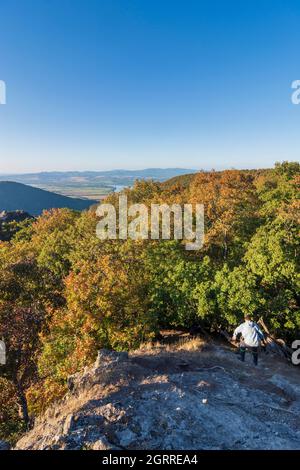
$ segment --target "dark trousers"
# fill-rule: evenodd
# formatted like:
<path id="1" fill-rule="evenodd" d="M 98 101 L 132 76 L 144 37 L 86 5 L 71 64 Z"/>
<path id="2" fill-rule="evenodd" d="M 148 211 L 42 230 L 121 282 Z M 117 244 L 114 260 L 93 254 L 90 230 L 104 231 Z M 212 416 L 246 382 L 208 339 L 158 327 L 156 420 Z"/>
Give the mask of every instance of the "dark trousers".
<path id="1" fill-rule="evenodd" d="M 244 363 L 245 359 L 246 349 L 247 349 L 252 352 L 253 359 L 254 365 L 257 365 L 258 363 L 258 348 L 256 347 L 252 347 L 240 346 L 240 353 L 241 359 Z"/>

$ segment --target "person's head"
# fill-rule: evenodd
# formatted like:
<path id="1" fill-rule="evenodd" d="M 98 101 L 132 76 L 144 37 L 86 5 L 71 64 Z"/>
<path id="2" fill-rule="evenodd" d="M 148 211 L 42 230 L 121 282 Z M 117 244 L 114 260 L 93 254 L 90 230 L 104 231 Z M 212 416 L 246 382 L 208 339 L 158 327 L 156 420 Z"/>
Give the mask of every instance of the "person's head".
<path id="1" fill-rule="evenodd" d="M 247 321 L 251 321 L 251 315 L 247 314 L 246 314 L 244 318 L 246 322 Z"/>

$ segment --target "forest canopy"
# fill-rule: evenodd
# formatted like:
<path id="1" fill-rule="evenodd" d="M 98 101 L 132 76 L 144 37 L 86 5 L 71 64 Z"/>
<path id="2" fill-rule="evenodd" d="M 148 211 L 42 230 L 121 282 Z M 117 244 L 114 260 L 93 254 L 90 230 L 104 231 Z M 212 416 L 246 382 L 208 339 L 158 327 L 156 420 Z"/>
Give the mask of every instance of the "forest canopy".
<path id="1" fill-rule="evenodd" d="M 96 236 L 97 217 L 94 208 L 81 213 L 66 209 L 47 210 L 39 217 L 14 227 L 10 236 L 0 243 L 0 339 L 4 339 L 7 350 L 7 364 L 1 367 L 0 392 L 0 438 L 12 439 L 54 400 L 66 393 L 68 377 L 95 360 L 98 349 L 105 347 L 120 350 L 129 350 L 155 337 L 161 328 L 170 327 L 191 328 L 197 324 L 208 331 L 216 331 L 220 328 L 231 331 L 246 313 L 257 319 L 262 318 L 272 332 L 290 342 L 300 335 L 300 304 L 299 241 L 300 203 L 299 199 L 300 167 L 298 163 L 284 162 L 269 170 L 202 172 L 189 176 L 177 177 L 167 183 L 157 183 L 153 181 L 137 181 L 132 189 L 123 190 L 131 203 L 203 203 L 205 208 L 205 246 L 199 251 L 187 252 L 181 241 L 139 240 L 99 240 Z M 111 194 L 105 201 L 117 205 L 118 194 Z"/>

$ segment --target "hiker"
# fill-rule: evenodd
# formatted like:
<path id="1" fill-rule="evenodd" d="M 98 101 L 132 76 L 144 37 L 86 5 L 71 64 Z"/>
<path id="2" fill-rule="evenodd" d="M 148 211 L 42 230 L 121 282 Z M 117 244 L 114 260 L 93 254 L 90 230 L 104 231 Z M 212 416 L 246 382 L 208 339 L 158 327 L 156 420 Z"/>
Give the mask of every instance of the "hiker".
<path id="1" fill-rule="evenodd" d="M 240 344 L 240 356 L 242 361 L 245 362 L 245 357 L 246 349 L 251 350 L 253 356 L 253 360 L 255 367 L 258 363 L 258 348 L 264 339 L 264 334 L 256 323 L 252 320 L 250 315 L 245 315 L 245 322 L 243 323 L 235 329 L 235 330 L 232 338 L 235 342 L 238 335 L 242 336 L 241 337 Z"/>

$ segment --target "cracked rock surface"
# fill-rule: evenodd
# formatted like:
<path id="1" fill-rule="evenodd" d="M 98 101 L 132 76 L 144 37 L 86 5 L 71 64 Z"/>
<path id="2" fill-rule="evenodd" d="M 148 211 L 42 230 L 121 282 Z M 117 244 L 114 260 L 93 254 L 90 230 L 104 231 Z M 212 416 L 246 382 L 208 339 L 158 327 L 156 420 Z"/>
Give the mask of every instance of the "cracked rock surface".
<path id="1" fill-rule="evenodd" d="M 262 355 L 258 368 L 253 367 L 249 356 L 245 363 L 241 363 L 230 349 L 219 345 L 209 344 L 196 351 L 171 350 L 161 346 L 134 352 L 130 354 L 100 350 L 95 365 L 69 378 L 69 393 L 59 402 L 50 407 L 45 414 L 37 419 L 33 429 L 23 436 L 16 445 L 15 449 L 83 449 L 98 450 L 121 449 L 163 449 L 167 450 L 202 449 L 300 449 L 300 378 L 299 369 L 273 357 Z"/>

